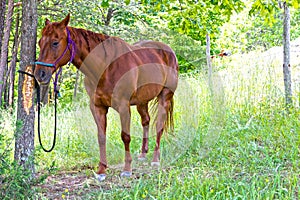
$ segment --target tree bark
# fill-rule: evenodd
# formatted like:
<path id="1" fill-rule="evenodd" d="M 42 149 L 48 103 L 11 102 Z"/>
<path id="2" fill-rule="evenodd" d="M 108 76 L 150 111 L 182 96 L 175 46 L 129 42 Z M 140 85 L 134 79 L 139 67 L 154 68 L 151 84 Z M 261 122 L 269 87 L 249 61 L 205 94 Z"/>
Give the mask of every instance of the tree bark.
<path id="1" fill-rule="evenodd" d="M 5 16 L 6 4 L 6 0 L 1 0 L 0 3 L 0 56 L 1 54 L 2 44 L 2 40 L 4 32 L 4 24 Z"/>
<path id="2" fill-rule="evenodd" d="M 34 80 L 32 77 L 19 73 L 18 92 L 18 99 L 17 120 L 15 138 L 15 152 L 14 157 L 17 162 L 32 174 L 33 178 L 35 170 L 34 165 L 34 119 L 35 115 L 33 103 L 34 101 Z M 25 71 L 29 73 L 33 73 L 33 69 L 34 63 L 36 56 L 36 48 L 37 26 L 37 0 L 23 0 L 21 34 L 21 42 L 20 65 L 20 70 Z"/>
<path id="3" fill-rule="evenodd" d="M 18 55 L 19 39 L 19 21 L 20 21 L 19 17 L 19 13 L 18 12 L 16 19 L 16 24 L 14 42 L 12 56 L 12 60 L 10 64 L 10 68 L 9 79 L 10 80 L 9 89 L 8 94 L 9 92 L 8 99 L 8 106 L 12 108 L 13 107 L 14 99 L 14 86 L 15 78 L 16 64 Z"/>
<path id="4" fill-rule="evenodd" d="M 286 105 L 288 109 L 292 104 L 292 98 L 291 77 L 290 58 L 290 13 L 289 8 L 286 2 L 283 3 L 284 11 L 284 21 L 283 26 L 284 24 L 283 37 L 283 57 L 284 55 L 283 62 L 283 73 L 284 79 L 285 95 Z"/>
<path id="5" fill-rule="evenodd" d="M 7 67 L 8 47 L 9 43 L 10 32 L 12 19 L 14 4 L 13 0 L 8 0 L 8 10 L 5 23 L 6 25 L 1 50 L 0 70 L 0 108 L 2 105 L 2 96 L 4 89 L 4 79 L 7 68 Z"/>
<path id="6" fill-rule="evenodd" d="M 105 21 L 105 26 L 109 26 L 110 23 L 112 18 L 115 11 L 115 9 L 109 8 L 107 14 Z"/>
<path id="7" fill-rule="evenodd" d="M 76 76 L 74 89 L 73 98 L 75 100 L 77 95 L 77 91 L 79 82 L 79 76 L 80 74 L 78 69 L 76 72 Z"/>
<path id="8" fill-rule="evenodd" d="M 210 37 L 208 33 L 206 35 L 206 57 L 207 61 L 208 73 L 209 89 L 210 88 L 212 94 L 212 74 L 213 72 L 211 59 L 210 48 Z"/>

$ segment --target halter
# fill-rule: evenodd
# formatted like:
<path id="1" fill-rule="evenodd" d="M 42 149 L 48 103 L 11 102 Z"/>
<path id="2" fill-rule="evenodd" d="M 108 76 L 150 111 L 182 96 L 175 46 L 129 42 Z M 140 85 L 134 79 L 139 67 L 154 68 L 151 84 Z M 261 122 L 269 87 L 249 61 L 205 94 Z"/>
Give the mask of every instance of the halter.
<path id="1" fill-rule="evenodd" d="M 49 63 L 38 61 L 35 62 L 36 65 L 41 65 L 47 67 L 52 67 L 56 70 L 57 69 L 56 66 L 59 61 L 64 57 L 67 51 L 68 50 L 69 50 L 71 55 L 70 58 L 68 65 L 70 65 L 73 60 L 75 56 L 75 43 L 70 36 L 70 32 L 68 28 L 66 26 L 67 38 L 67 45 L 64 51 L 60 57 L 53 63 Z M 54 86 L 54 90 L 57 94 L 58 92 L 57 87 L 58 77 L 62 71 L 62 68 L 60 68 L 58 72 L 57 72 L 55 76 Z M 71 46 L 73 47 L 70 47 Z"/>

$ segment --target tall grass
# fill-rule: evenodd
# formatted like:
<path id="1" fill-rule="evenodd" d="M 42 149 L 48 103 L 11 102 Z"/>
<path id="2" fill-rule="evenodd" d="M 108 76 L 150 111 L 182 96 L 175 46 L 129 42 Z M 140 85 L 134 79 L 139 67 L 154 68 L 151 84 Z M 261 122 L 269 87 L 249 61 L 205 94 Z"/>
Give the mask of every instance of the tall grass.
<path id="1" fill-rule="evenodd" d="M 80 166 L 96 166 L 99 161 L 99 150 L 97 136 L 97 127 L 87 104 L 88 100 L 88 96 L 84 96 L 75 102 L 68 108 L 63 108 L 59 109 L 58 122 L 58 142 L 53 153 L 48 154 L 38 150 L 39 159 L 49 166 L 54 160 L 58 167 L 68 169 Z M 175 133 L 167 134 L 162 142 L 162 147 L 161 151 L 162 157 L 162 165 L 168 165 L 173 162 L 185 152 L 189 148 L 192 143 L 194 138 L 198 136 L 197 130 L 199 125 L 200 117 L 199 113 L 205 109 L 205 104 L 200 105 L 200 94 L 201 90 L 206 90 L 204 87 L 199 90 L 193 87 L 200 80 L 190 77 L 186 77 L 179 80 L 178 90 L 175 99 Z M 108 113 L 107 140 L 107 154 L 109 165 L 117 165 L 124 162 L 124 147 L 120 134 L 121 133 L 119 115 L 111 108 Z M 131 150 L 135 158 L 139 154 L 142 142 L 143 133 L 142 132 L 141 120 L 134 106 L 131 109 L 132 113 L 131 122 Z M 42 140 L 47 145 L 51 145 L 53 135 L 54 121 L 52 108 L 50 107 L 42 110 Z M 150 148 L 149 161 L 155 146 L 156 134 L 154 132 L 154 125 L 152 121 L 150 132 Z M 150 116 L 154 119 L 156 117 Z"/>
<path id="2" fill-rule="evenodd" d="M 236 55 L 214 62 L 215 72 L 209 85 L 208 75 L 203 71 L 196 74 L 186 74 L 180 76 L 180 81 L 175 97 L 175 109 L 174 114 L 175 132 L 164 136 L 162 143 L 162 167 L 157 171 L 148 170 L 152 152 L 155 144 L 155 134 L 152 129 L 150 140 L 150 155 L 148 155 L 148 163 L 141 165 L 135 158 L 133 162 L 134 177 L 140 177 L 127 180 L 115 178 L 121 169 L 124 158 L 123 144 L 120 135 L 120 124 L 118 114 L 111 109 L 108 114 L 107 143 L 107 155 L 110 168 L 108 180 L 102 183 L 96 183 L 99 189 L 84 194 L 80 194 L 80 198 L 95 199 L 241 199 L 299 199 L 299 176 L 300 172 L 299 155 L 300 138 L 299 83 L 299 72 L 294 63 L 293 68 L 293 83 L 294 105 L 290 112 L 286 112 L 285 108 L 282 69 L 278 56 L 271 56 L 255 52 L 247 55 Z M 43 153 L 37 143 L 36 159 L 39 171 L 43 172 L 47 168 L 54 167 L 60 170 L 78 170 L 86 167 L 95 169 L 99 161 L 99 155 L 95 124 L 89 109 L 87 97 L 84 95 L 69 107 L 59 108 L 58 141 L 54 151 L 50 153 Z M 140 150 L 142 135 L 142 130 L 139 116 L 133 106 L 131 131 L 132 139 L 131 146 L 133 157 L 136 158 Z M 44 107 L 42 115 L 43 143 L 50 145 L 52 140 L 53 122 L 53 112 L 52 107 Z M 5 123 L 4 127 L 9 130 L 8 135 L 12 136 L 13 124 Z"/>

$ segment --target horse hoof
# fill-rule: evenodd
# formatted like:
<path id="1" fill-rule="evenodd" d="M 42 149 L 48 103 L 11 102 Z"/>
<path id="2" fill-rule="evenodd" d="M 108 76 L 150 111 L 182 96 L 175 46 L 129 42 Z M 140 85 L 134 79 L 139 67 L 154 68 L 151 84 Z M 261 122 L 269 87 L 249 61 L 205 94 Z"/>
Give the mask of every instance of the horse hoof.
<path id="1" fill-rule="evenodd" d="M 104 181 L 106 177 L 106 174 L 96 174 L 96 179 L 100 182 Z"/>
<path id="2" fill-rule="evenodd" d="M 120 176 L 123 177 L 129 177 L 133 174 L 132 173 L 131 171 L 125 171 L 121 172 Z"/>
<path id="3" fill-rule="evenodd" d="M 151 162 L 151 166 L 156 167 L 160 166 L 160 162 Z"/>
<path id="4" fill-rule="evenodd" d="M 146 159 L 146 157 L 138 157 L 138 161 L 145 161 Z"/>
<path id="5" fill-rule="evenodd" d="M 141 161 L 145 161 L 146 159 L 147 154 L 145 153 L 140 153 L 139 157 L 138 155 L 138 160 Z"/>

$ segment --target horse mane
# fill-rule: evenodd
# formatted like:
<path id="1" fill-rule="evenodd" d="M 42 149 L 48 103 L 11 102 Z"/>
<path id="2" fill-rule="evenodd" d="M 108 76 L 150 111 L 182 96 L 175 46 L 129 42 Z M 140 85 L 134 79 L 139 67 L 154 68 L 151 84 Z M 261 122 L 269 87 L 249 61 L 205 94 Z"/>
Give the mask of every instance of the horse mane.
<path id="1" fill-rule="evenodd" d="M 80 28 L 68 27 L 70 30 L 71 34 L 73 34 L 73 37 L 76 38 L 77 42 L 80 44 L 86 43 L 87 47 L 88 47 L 88 51 L 90 51 L 96 46 L 101 43 L 105 40 L 109 38 L 111 36 L 105 35 L 107 34 L 98 33 L 87 30 Z"/>
<path id="2" fill-rule="evenodd" d="M 60 23 L 55 22 L 51 23 L 51 26 L 49 26 L 49 25 L 44 27 L 41 32 L 42 32 L 42 35 L 51 35 L 54 31 L 56 26 L 57 28 L 59 24 Z"/>
<path id="3" fill-rule="evenodd" d="M 105 40 L 109 38 L 111 36 L 105 35 L 107 34 L 98 33 L 87 30 L 81 28 L 77 28 L 68 26 L 67 28 L 70 30 L 71 36 L 71 37 L 77 41 L 79 45 L 85 44 L 87 45 L 88 51 L 90 51 Z M 58 27 L 61 24 L 57 22 L 53 22 L 50 26 L 45 26 L 42 30 L 42 35 L 47 35 L 56 34 L 56 37 L 58 37 L 58 35 L 55 31 Z"/>

